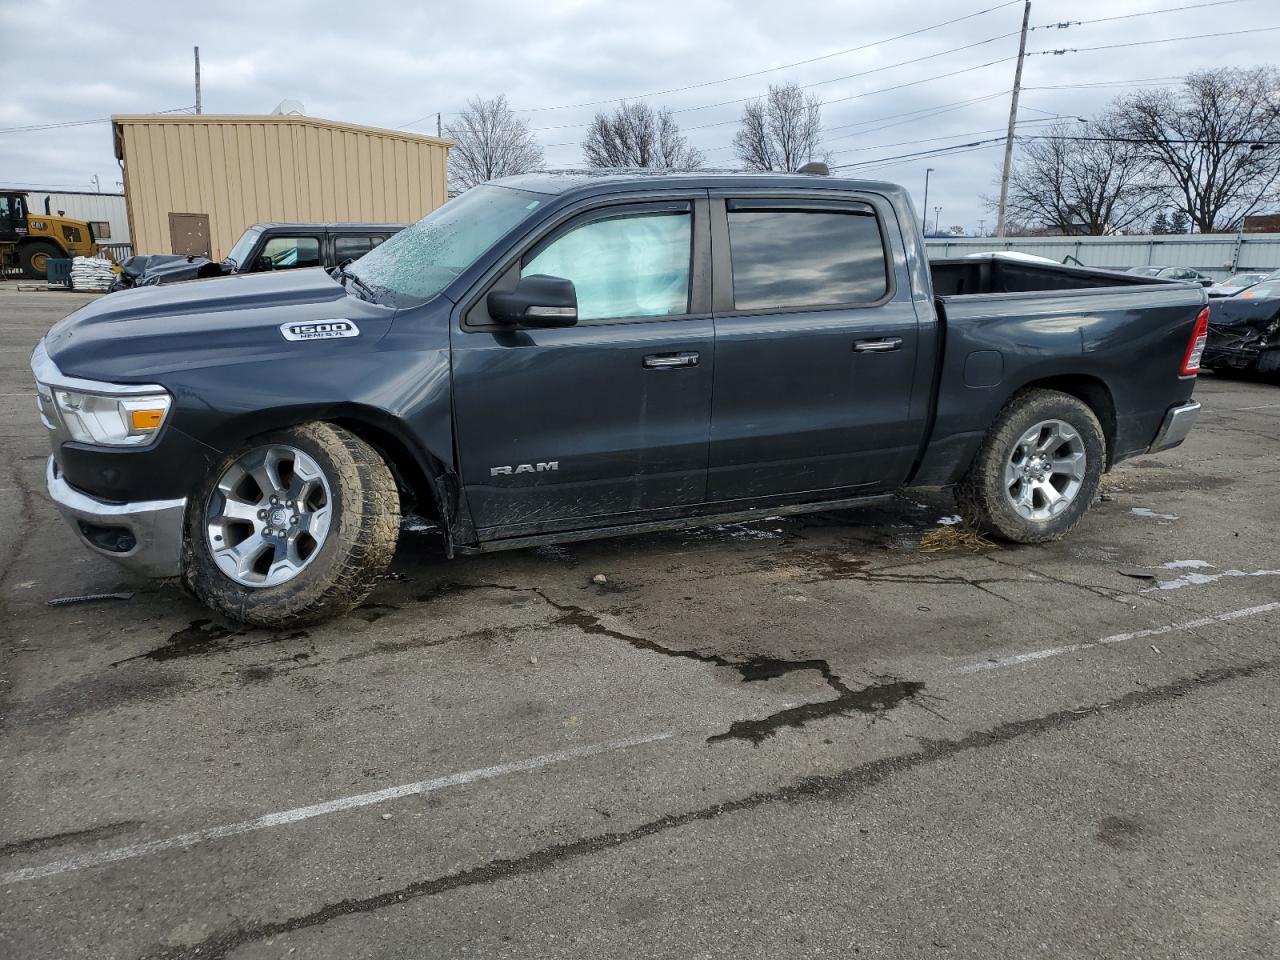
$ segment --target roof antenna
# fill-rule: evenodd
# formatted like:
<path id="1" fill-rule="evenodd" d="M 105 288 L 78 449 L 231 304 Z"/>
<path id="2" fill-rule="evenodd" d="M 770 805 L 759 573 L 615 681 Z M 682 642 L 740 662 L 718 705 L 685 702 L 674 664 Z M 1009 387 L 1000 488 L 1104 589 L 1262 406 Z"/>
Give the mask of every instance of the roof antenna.
<path id="1" fill-rule="evenodd" d="M 798 169 L 796 173 L 820 176 L 830 176 L 830 169 L 826 163 L 818 161 L 812 161 L 805 164 Z"/>

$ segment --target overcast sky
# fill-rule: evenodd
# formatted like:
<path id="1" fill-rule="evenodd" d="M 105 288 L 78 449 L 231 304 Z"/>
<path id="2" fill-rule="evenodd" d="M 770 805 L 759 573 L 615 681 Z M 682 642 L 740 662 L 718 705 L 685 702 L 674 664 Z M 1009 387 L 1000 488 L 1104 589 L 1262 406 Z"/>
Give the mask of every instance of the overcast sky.
<path id="1" fill-rule="evenodd" d="M 0 181 L 5 185 L 86 189 L 95 173 L 105 190 L 116 189 L 120 176 L 106 122 L 35 131 L 11 128 L 181 108 L 193 104 L 192 45 L 201 46 L 205 113 L 268 113 L 282 98 L 300 100 L 310 116 L 434 133 L 436 110 L 447 120 L 469 97 L 502 94 L 531 121 L 551 167 L 580 166 L 583 125 L 601 105 L 546 108 L 645 96 L 656 106 L 668 106 L 711 166 L 733 166 L 731 143 L 742 102 L 780 81 L 808 85 L 827 102 L 822 116 L 836 164 L 861 163 L 846 173 L 904 182 L 921 208 L 925 167 L 933 167 L 928 207 L 941 206 L 940 226 L 961 225 L 970 231 L 995 220 L 981 197 L 995 193 L 1002 147 L 998 144 L 932 158 L 887 159 L 1000 136 L 1006 122 L 1023 4 L 976 0 L 852 3 L 827 0 L 647 0 L 643 4 L 601 0 L 444 3 L 339 2 L 95 3 L 48 0 L 0 0 L 5 51 L 0 68 Z M 1031 31 L 1028 52 L 1194 37 L 1187 41 L 1027 58 L 1020 121 L 1024 132 L 1054 114 L 1086 117 L 1137 84 L 1167 83 L 1195 68 L 1272 63 L 1280 32 L 1255 32 L 1280 23 L 1276 0 L 1254 0 L 1179 10 L 1201 0 L 1034 0 L 1032 26 L 1158 11 L 1152 15 Z M 714 81 L 814 58 L 815 62 L 724 82 Z M 931 30 L 925 28 L 986 9 L 990 12 Z M 1209 34 L 1250 29 L 1252 34 L 1205 38 Z"/>

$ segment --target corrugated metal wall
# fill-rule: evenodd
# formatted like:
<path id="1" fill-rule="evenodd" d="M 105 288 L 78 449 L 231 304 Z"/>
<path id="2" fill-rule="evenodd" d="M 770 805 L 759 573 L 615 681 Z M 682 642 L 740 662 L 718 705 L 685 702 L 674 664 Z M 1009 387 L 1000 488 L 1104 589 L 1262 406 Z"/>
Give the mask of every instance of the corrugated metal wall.
<path id="1" fill-rule="evenodd" d="M 61 209 L 67 217 L 87 221 L 105 221 L 109 223 L 111 232 L 110 243 L 129 243 L 130 237 L 125 199 L 123 194 L 88 192 L 68 192 L 44 191 L 24 188 L 28 194 L 29 208 L 33 213 L 44 213 L 45 201 L 48 197 L 50 211 L 55 214 Z"/>
<path id="2" fill-rule="evenodd" d="M 1180 266 L 1191 267 L 1220 280 L 1239 270 L 1280 270 L 1280 234 L 1220 234 L 1216 235 L 1181 235 L 1021 238 L 987 238 L 927 239 L 926 246 L 930 258 L 960 257 L 972 253 L 1006 250 L 1038 255 L 1061 262 L 1070 255 L 1087 266 L 1122 269 L 1143 265 Z"/>
<path id="3" fill-rule="evenodd" d="M 136 253 L 171 253 L 169 213 L 208 214 L 213 259 L 224 257 L 247 225 L 268 221 L 354 221 L 411 223 L 445 202 L 448 140 L 297 116 L 121 116 L 113 117 L 117 156 L 123 158 L 125 188 Z"/>

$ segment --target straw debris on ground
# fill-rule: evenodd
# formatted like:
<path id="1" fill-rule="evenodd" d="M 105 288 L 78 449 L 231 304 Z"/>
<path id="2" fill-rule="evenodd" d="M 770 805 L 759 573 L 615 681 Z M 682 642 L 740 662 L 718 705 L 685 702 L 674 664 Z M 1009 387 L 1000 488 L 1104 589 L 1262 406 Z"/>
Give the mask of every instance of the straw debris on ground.
<path id="1" fill-rule="evenodd" d="M 966 523 L 959 523 L 940 527 L 928 531 L 921 537 L 918 548 L 920 552 L 934 553 L 960 551 L 975 553 L 995 548 L 996 544 L 975 528 Z"/>

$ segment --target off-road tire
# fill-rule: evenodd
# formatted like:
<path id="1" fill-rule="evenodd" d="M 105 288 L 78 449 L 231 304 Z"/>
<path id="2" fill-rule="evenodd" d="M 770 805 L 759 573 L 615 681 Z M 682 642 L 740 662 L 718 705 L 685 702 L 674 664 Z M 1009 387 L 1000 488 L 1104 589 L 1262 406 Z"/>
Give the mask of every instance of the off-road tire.
<path id="1" fill-rule="evenodd" d="M 47 279 L 47 267 L 42 270 L 37 268 L 33 262 L 37 255 L 44 254 L 48 258 L 59 258 L 63 256 L 63 252 L 53 243 L 42 241 L 36 241 L 21 245 L 19 252 L 19 262 L 24 278 L 43 280 Z"/>
<path id="2" fill-rule="evenodd" d="M 956 487 L 956 496 L 962 516 L 981 531 L 1011 542 L 1029 544 L 1059 540 L 1076 526 L 1096 497 L 1106 459 L 1105 437 L 1099 421 L 1089 406 L 1071 395 L 1049 389 L 1031 389 L 1015 396 L 1000 411 L 964 477 Z M 1003 485 L 1005 465 L 1022 435 L 1040 421 L 1058 419 L 1070 425 L 1081 437 L 1085 450 L 1085 476 L 1076 497 L 1059 515 L 1041 521 L 1025 518 L 1016 511 Z"/>
<path id="3" fill-rule="evenodd" d="M 256 437 L 217 466 L 189 504 L 185 525 L 182 574 L 184 585 L 202 602 L 229 619 L 257 626 L 280 627 L 314 624 L 344 614 L 365 600 L 393 557 L 399 533 L 400 503 L 396 484 L 386 463 L 372 447 L 350 432 L 329 423 L 314 422 Z M 328 534 L 314 557 L 291 579 L 274 587 L 247 587 L 229 578 L 217 567 L 206 539 L 205 509 L 218 478 L 241 455 L 251 448 L 274 443 L 287 444 L 309 455 L 324 472 L 332 492 L 334 514 Z"/>

